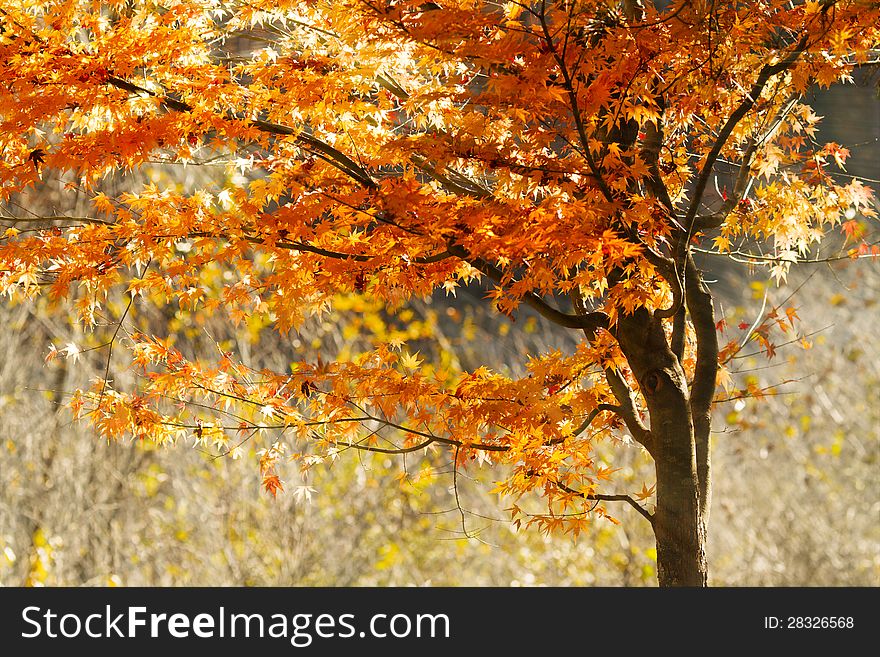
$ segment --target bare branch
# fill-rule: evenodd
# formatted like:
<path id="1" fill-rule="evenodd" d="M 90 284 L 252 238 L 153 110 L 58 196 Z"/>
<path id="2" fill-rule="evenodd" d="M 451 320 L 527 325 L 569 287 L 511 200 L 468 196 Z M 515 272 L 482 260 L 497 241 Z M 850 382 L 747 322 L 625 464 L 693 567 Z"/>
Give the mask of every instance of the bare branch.
<path id="1" fill-rule="evenodd" d="M 435 442 L 434 440 L 427 440 L 423 442 L 409 447 L 399 448 L 385 448 L 354 443 L 336 443 L 346 448 L 351 448 L 361 451 L 391 455 L 400 455 L 415 452 L 426 448 Z"/>
<path id="2" fill-rule="evenodd" d="M 686 306 L 681 304 L 677 311 L 673 317 L 673 329 L 671 337 L 670 346 L 673 353 L 681 364 L 683 359 L 685 343 L 686 315 Z"/>

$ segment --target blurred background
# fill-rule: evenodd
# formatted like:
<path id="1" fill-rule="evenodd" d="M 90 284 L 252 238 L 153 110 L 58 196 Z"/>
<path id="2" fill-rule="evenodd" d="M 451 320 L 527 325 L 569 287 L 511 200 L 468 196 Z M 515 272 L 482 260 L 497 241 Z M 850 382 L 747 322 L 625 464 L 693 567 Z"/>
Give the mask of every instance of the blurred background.
<path id="1" fill-rule="evenodd" d="M 477 466 L 459 474 L 457 485 L 464 513 L 455 506 L 448 454 L 421 455 L 404 460 L 383 458 L 345 458 L 313 470 L 302 495 L 284 493 L 273 499 L 261 491 L 255 452 L 243 450 L 239 459 L 216 456 L 184 444 L 161 450 L 144 443 L 105 443 L 62 406 L 67 393 L 104 374 L 108 353 L 104 347 L 125 307 L 123 298 L 109 305 L 96 332 L 84 334 L 67 312 L 43 299 L 27 304 L 5 303 L 0 309 L 0 539 L 0 586 L 296 585 L 353 586 L 418 585 L 568 586 L 576 585 L 636 586 L 656 584 L 654 543 L 646 522 L 628 507 L 612 508 L 620 524 L 599 519 L 577 539 L 512 528 L 505 509 L 511 503 L 489 493 L 497 473 Z M 713 272 L 719 314 L 731 329 L 721 342 L 742 337 L 739 323 L 752 323 L 764 303 L 796 306 L 809 347 L 780 339 L 772 361 L 748 348 L 733 364 L 737 381 L 762 388 L 775 385 L 763 399 L 732 399 L 716 404 L 713 440 L 714 493 L 709 543 L 711 584 L 725 586 L 879 586 L 880 574 L 880 261 L 842 259 L 794 268 L 786 284 L 777 287 L 765 273 L 725 259 L 703 263 Z M 307 324 L 300 333 L 281 337 L 256 317 L 239 326 L 172 307 L 137 307 L 127 325 L 158 333 L 178 332 L 178 346 L 190 355 L 209 355 L 216 341 L 254 367 L 286 367 L 291 360 L 352 353 L 392 325 L 368 299 L 350 299 L 332 316 Z M 407 333 L 413 350 L 470 369 L 485 363 L 502 372 L 519 373 L 524 354 L 549 349 L 573 349 L 574 341 L 523 311 L 515 325 L 486 311 L 478 289 L 461 293 L 453 305 L 442 296 L 415 304 L 398 329 Z M 852 149 L 847 171 L 880 188 L 880 108 L 875 81 L 825 91 L 812 102 L 823 120 L 820 138 Z M 607 443 L 597 449 L 618 472 L 615 492 L 633 492 L 653 483 L 650 460 L 631 446 Z M 87 197 L 63 190 L 63 181 L 47 181 L 44 189 L 19 200 L 15 212 L 87 211 Z M 218 174 L 209 167 L 172 168 L 158 163 L 153 174 L 184 189 Z M 110 375 L 119 389 L 137 384 L 117 351 L 110 363 Z M 43 362 L 51 343 L 62 349 L 72 342 L 82 350 L 79 357 Z M 291 491 L 300 482 L 293 466 L 282 475 Z M 839 244 L 830 239 L 819 257 L 837 257 Z M 108 194 L 132 182 L 107 180 Z M 421 475 L 402 483 L 398 476 L 403 468 Z M 879 232 L 876 225 L 862 219 L 866 231 Z"/>

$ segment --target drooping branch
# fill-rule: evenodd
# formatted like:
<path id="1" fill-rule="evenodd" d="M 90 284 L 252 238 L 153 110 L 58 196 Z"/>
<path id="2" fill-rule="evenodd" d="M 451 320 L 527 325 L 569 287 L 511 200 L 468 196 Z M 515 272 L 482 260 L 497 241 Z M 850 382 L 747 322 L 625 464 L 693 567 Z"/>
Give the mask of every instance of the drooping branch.
<path id="1" fill-rule="evenodd" d="M 355 254 L 339 252 L 330 250 L 300 241 L 279 240 L 270 245 L 276 248 L 310 253 L 327 258 L 357 262 L 368 262 L 382 256 L 384 254 Z M 413 264 L 432 264 L 455 256 L 450 250 L 444 250 L 432 255 L 410 258 L 409 262 Z M 190 232 L 185 237 L 225 237 L 224 235 L 210 232 Z M 266 245 L 266 239 L 255 236 L 249 235 L 244 237 L 245 241 L 255 244 Z"/>
<path id="2" fill-rule="evenodd" d="M 369 173 L 343 153 L 314 137 L 285 126 L 261 120 L 252 120 L 250 124 L 269 134 L 294 136 L 297 142 L 323 155 L 329 162 L 364 186 L 373 189 L 378 188 Z M 533 293 L 527 293 L 523 298 L 524 302 L 545 318 L 563 327 L 576 329 L 599 328 L 607 325 L 607 317 L 602 313 L 595 313 L 585 317 L 566 314 L 554 308 Z M 460 183 L 432 169 L 425 158 L 413 158 L 419 167 L 446 187 L 463 195 L 485 198 L 491 194 L 474 183 L 464 187 L 461 183 L 468 183 L 466 179 Z M 500 283 L 501 275 L 497 268 L 479 258 L 471 258 L 464 248 L 459 246 L 452 246 L 441 255 L 428 257 L 425 264 L 446 258 L 449 254 L 457 256 Z M 160 96 L 154 92 L 111 75 L 107 82 L 116 87 L 131 92 L 160 98 L 165 106 L 176 111 L 191 111 L 191 107 L 184 102 L 165 96 Z M 338 254 L 309 245 L 302 245 L 302 250 L 326 256 L 360 261 L 367 260 L 368 256 Z"/>
<path id="3" fill-rule="evenodd" d="M 324 156 L 326 160 L 358 182 L 371 189 L 378 188 L 369 173 L 343 153 L 312 136 L 282 125 L 260 120 L 252 120 L 250 124 L 267 133 L 295 137 L 296 142 Z M 587 316 L 571 315 L 555 309 L 534 293 L 526 293 L 522 300 L 545 318 L 563 327 L 577 329 L 597 329 L 607 326 L 607 316 L 602 313 L 593 313 Z M 435 170 L 425 158 L 417 155 L 412 159 L 417 166 L 448 189 L 462 195 L 483 198 L 491 196 L 489 191 L 463 177 L 456 180 Z M 463 247 L 452 245 L 441 255 L 428 257 L 425 263 L 437 261 L 446 257 L 450 254 L 459 257 L 497 282 L 501 283 L 501 272 L 491 264 L 480 258 L 471 258 Z M 107 82 L 121 89 L 160 98 L 165 106 L 176 111 L 191 111 L 191 106 L 179 100 L 165 96 L 160 96 L 154 92 L 111 75 Z M 304 245 L 303 250 L 330 257 L 359 260 L 366 260 L 368 256 L 338 254 L 308 245 Z M 384 87 L 406 94 L 398 86 L 383 79 Z"/>

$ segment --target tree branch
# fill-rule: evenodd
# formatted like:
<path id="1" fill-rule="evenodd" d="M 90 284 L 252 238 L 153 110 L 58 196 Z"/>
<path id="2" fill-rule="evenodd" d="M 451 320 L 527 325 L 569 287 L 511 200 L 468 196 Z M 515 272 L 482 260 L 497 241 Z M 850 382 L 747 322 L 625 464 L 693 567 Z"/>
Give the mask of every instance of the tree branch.
<path id="1" fill-rule="evenodd" d="M 653 515 L 642 506 L 634 499 L 628 495 L 603 494 L 585 493 L 571 488 L 557 481 L 554 484 L 561 490 L 570 494 L 579 496 L 589 500 L 602 501 L 620 501 L 625 502 L 631 506 L 653 525 L 654 519 Z"/>
<path id="2" fill-rule="evenodd" d="M 283 240 L 279 240 L 272 245 L 266 245 L 288 250 L 293 250 L 311 253 L 332 259 L 349 260 L 357 262 L 368 262 L 382 255 L 350 254 L 328 250 L 298 241 L 291 242 Z M 413 258 L 408 261 L 414 264 L 430 264 L 439 262 L 454 256 L 448 249 L 433 255 Z M 255 236 L 246 236 L 246 241 L 256 244 L 265 245 L 265 240 Z M 191 233 L 190 236 L 213 236 L 209 233 Z"/>
<path id="3" fill-rule="evenodd" d="M 686 272 L 690 283 L 687 287 L 687 308 L 690 315 L 696 336 L 697 346 L 696 362 L 690 397 L 690 410 L 693 423 L 696 448 L 696 462 L 700 499 L 701 517 L 706 518 L 708 513 L 711 492 L 710 487 L 710 465 L 709 442 L 711 424 L 711 408 L 716 386 L 719 349 L 712 297 L 697 269 L 692 255 L 687 255 Z"/>
<path id="4" fill-rule="evenodd" d="M 540 315 L 558 325 L 568 328 L 595 331 L 599 329 L 608 327 L 608 316 L 602 312 L 594 312 L 584 315 L 564 313 L 546 303 L 541 297 L 530 292 L 522 295 L 522 301 L 537 311 Z M 464 247 L 453 245 L 448 248 L 449 252 L 467 262 L 476 269 L 501 285 L 504 278 L 503 272 L 494 265 L 479 257 L 471 256 Z"/>
<path id="5" fill-rule="evenodd" d="M 326 156 L 333 165 L 365 186 L 375 189 L 377 185 L 363 168 L 347 156 L 314 137 L 285 126 L 261 120 L 251 120 L 250 124 L 267 133 L 295 137 L 297 142 Z M 595 313 L 587 316 L 569 315 L 551 307 L 538 296 L 528 292 L 522 300 L 544 317 L 561 326 L 580 329 L 605 326 L 608 318 L 602 313 Z M 466 188 L 449 177 L 435 171 L 428 163 L 426 158 L 417 155 L 413 160 L 417 166 L 446 187 L 463 195 L 487 198 L 492 194 L 488 191 L 472 182 Z M 160 98 L 166 106 L 177 111 L 191 111 L 191 106 L 178 100 L 165 96 L 160 96 L 154 92 L 111 75 L 107 83 L 133 93 L 144 94 Z M 448 253 L 460 257 L 479 270 L 500 283 L 501 275 L 498 269 L 481 259 L 470 259 L 464 248 L 455 246 L 448 249 Z M 361 261 L 366 260 L 367 256 L 339 254 L 308 245 L 292 246 L 292 247 L 326 256 Z M 446 257 L 445 253 L 441 256 L 431 256 L 427 262 L 434 262 Z M 384 81 L 387 88 L 393 86 Z"/>
<path id="6" fill-rule="evenodd" d="M 335 443 L 338 445 L 347 448 L 351 448 L 360 451 L 393 455 L 402 455 L 418 451 L 426 448 L 435 442 L 434 440 L 427 440 L 423 442 L 409 447 L 401 448 L 384 448 L 359 444 L 360 443 Z M 316 439 L 324 441 L 323 438 L 318 437 Z"/>
<path id="7" fill-rule="evenodd" d="M 617 412 L 624 422 L 635 440 L 644 446 L 651 455 L 655 456 L 655 443 L 653 435 L 650 431 L 642 422 L 638 415 L 635 405 L 635 395 L 631 388 L 617 371 L 606 367 L 605 372 L 606 379 L 619 405 Z"/>
<path id="8" fill-rule="evenodd" d="M 641 154 L 647 165 L 649 174 L 645 179 L 647 185 L 654 197 L 660 201 L 674 220 L 675 208 L 661 174 L 659 167 L 659 157 L 664 141 L 664 132 L 662 115 L 665 111 L 665 99 L 661 96 L 657 96 L 657 103 L 661 118 L 657 119 L 655 123 L 648 123 L 644 125 L 644 132 L 645 136 L 642 141 Z"/>
<path id="9" fill-rule="evenodd" d="M 589 140 L 578 103 L 577 95 L 571 75 L 564 60 L 558 52 L 547 24 L 545 12 L 545 5 L 542 0 L 541 12 L 538 16 L 541 24 L 545 42 L 553 57 L 563 77 L 564 86 L 580 143 L 582 152 L 592 175 L 595 179 L 599 188 L 606 200 L 610 203 L 614 203 L 614 196 L 603 176 L 591 152 Z"/>
<path id="10" fill-rule="evenodd" d="M 808 35 L 804 34 L 795 46 L 794 50 L 776 64 L 767 64 L 762 67 L 756 79 L 746 97 L 734 111 L 719 132 L 711 150 L 708 154 L 696 182 L 691 202 L 685 216 L 684 224 L 687 230 L 687 240 L 693 232 L 698 209 L 716 161 L 727 141 L 738 124 L 754 106 L 767 84 L 771 78 L 793 66 L 805 50 L 808 43 Z"/>
<path id="11" fill-rule="evenodd" d="M 546 442 L 546 446 L 564 443 L 566 439 L 576 437 L 585 431 L 602 412 L 612 412 L 620 417 L 620 407 L 616 405 L 601 403 L 594 410 L 590 412 L 586 418 L 570 436 L 553 439 Z"/>
<path id="12" fill-rule="evenodd" d="M 670 342 L 670 347 L 673 353 L 681 364 L 683 359 L 685 343 L 686 315 L 686 306 L 682 303 L 673 317 L 673 329 Z"/>
<path id="13" fill-rule="evenodd" d="M 751 176 L 751 162 L 758 148 L 770 138 L 784 119 L 790 112 L 796 102 L 796 98 L 792 98 L 785 105 L 774 119 L 771 127 L 760 137 L 754 136 L 748 140 L 748 144 L 740 161 L 738 174 L 731 194 L 724 202 L 719 210 L 708 215 L 696 216 L 693 224 L 694 230 L 708 230 L 720 227 L 746 194 Z"/>
<path id="14" fill-rule="evenodd" d="M 367 187 L 374 189 L 378 187 L 364 168 L 345 154 L 313 136 L 286 126 L 258 119 L 250 119 L 247 123 L 263 132 L 280 136 L 292 136 L 299 146 L 322 156 L 323 159 L 350 177 Z M 145 95 L 159 99 L 167 108 L 180 112 L 188 112 L 194 109 L 190 105 L 167 95 L 163 95 L 127 81 L 111 74 L 107 79 L 107 83 L 119 89 L 140 95 Z"/>
<path id="15" fill-rule="evenodd" d="M 492 195 L 490 191 L 478 185 L 472 181 L 454 171 L 450 170 L 448 175 L 438 172 L 423 155 L 413 154 L 412 161 L 419 169 L 438 182 L 445 188 L 458 194 L 465 196 L 470 196 L 482 199 L 491 198 Z M 459 178 L 458 182 L 452 178 Z"/>
<path id="16" fill-rule="evenodd" d="M 634 392 L 619 373 L 610 367 L 605 367 L 604 372 L 608 383 L 619 405 L 600 404 L 588 417 L 585 424 L 589 424 L 594 419 L 593 414 L 605 410 L 613 412 L 622 419 L 635 440 L 640 444 L 653 456 L 655 455 L 654 436 L 642 422 L 637 413 Z M 575 309 L 587 316 L 594 313 L 586 313 L 583 301 L 580 295 L 573 291 L 572 299 Z M 592 343 L 595 339 L 598 328 L 584 328 L 584 332 L 588 340 Z M 599 327 L 608 330 L 612 328 L 606 325 Z M 578 429 L 578 434 L 586 427 Z"/>

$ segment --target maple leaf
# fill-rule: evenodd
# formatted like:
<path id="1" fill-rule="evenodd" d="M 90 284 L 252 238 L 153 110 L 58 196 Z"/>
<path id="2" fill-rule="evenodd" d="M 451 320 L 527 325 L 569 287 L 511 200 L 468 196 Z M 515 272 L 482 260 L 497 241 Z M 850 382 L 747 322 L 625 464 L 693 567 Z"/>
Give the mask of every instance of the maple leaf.
<path id="1" fill-rule="evenodd" d="M 31 162 L 35 171 L 39 173 L 41 165 L 45 162 L 46 153 L 42 148 L 37 148 L 30 152 L 27 159 Z"/>
<path id="2" fill-rule="evenodd" d="M 643 501 L 647 499 L 653 495 L 655 491 L 655 485 L 653 485 L 649 488 L 645 482 L 642 488 L 639 492 L 634 494 L 635 499 L 639 501 Z"/>
<path id="3" fill-rule="evenodd" d="M 71 342 L 66 345 L 64 349 L 60 351 L 65 354 L 65 357 L 71 359 L 74 363 L 78 362 L 81 353 L 81 349 L 75 344 Z"/>
<path id="4" fill-rule="evenodd" d="M 864 233 L 864 229 L 859 221 L 853 219 L 843 223 L 842 227 L 848 240 L 854 240 L 859 238 Z"/>
<path id="5" fill-rule="evenodd" d="M 422 361 L 417 357 L 419 352 L 414 353 L 416 354 L 412 354 L 406 353 L 402 354 L 400 358 L 400 363 L 406 368 L 412 370 L 416 370 L 420 368 Z"/>
<path id="6" fill-rule="evenodd" d="M 310 502 L 313 494 L 317 492 L 315 488 L 305 485 L 294 486 L 292 493 L 295 500 L 299 502 Z"/>
<path id="7" fill-rule="evenodd" d="M 846 161 L 850 154 L 850 152 L 847 148 L 836 147 L 831 150 L 831 153 L 837 165 L 840 169 L 844 171 L 846 170 L 844 165 Z"/>
<path id="8" fill-rule="evenodd" d="M 283 483 L 278 475 L 272 474 L 263 477 L 262 484 L 264 489 L 273 496 L 273 498 L 277 497 L 278 492 L 282 492 L 284 489 Z"/>
<path id="9" fill-rule="evenodd" d="M 713 239 L 713 243 L 715 247 L 718 251 L 722 253 L 726 252 L 730 250 L 730 238 L 723 236 L 718 236 Z"/>
<path id="10" fill-rule="evenodd" d="M 734 387 L 734 381 L 730 371 L 727 367 L 720 367 L 717 374 L 716 381 L 716 385 L 719 386 L 729 395 Z M 726 358 L 725 360 L 718 359 L 722 362 L 726 362 Z"/>

